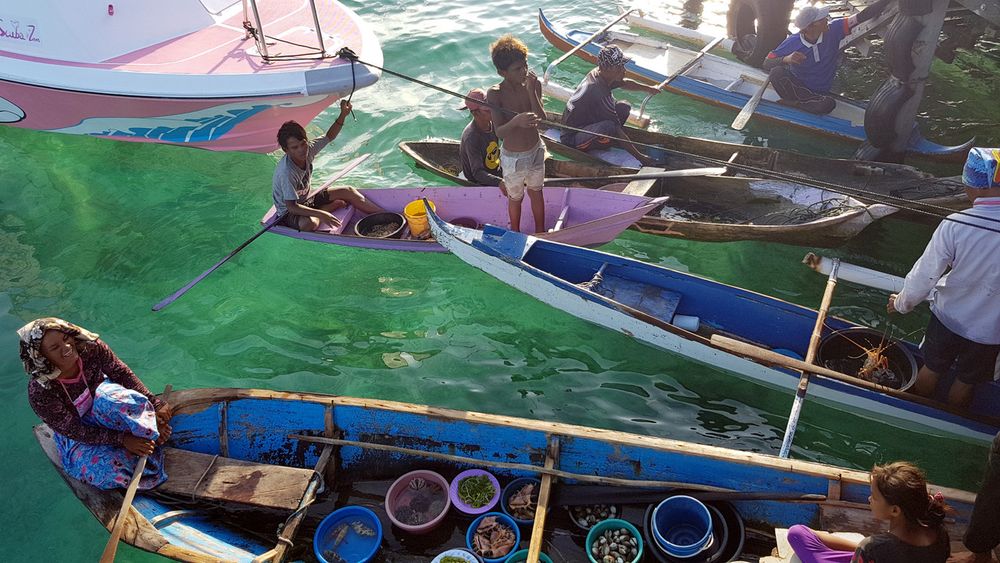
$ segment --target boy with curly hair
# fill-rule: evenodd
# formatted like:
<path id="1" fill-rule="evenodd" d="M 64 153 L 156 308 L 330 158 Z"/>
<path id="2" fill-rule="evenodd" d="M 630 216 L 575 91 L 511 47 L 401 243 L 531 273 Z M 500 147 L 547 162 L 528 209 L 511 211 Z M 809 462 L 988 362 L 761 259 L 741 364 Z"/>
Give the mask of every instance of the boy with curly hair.
<path id="1" fill-rule="evenodd" d="M 542 189 L 544 174 L 545 148 L 541 141 L 537 127 L 545 115 L 541 99 L 541 85 L 536 75 L 528 69 L 527 60 L 528 49 L 525 44 L 512 35 L 508 34 L 501 37 L 490 46 L 491 59 L 498 73 L 504 80 L 488 89 L 486 102 L 490 107 L 495 132 L 502 142 L 500 155 L 503 178 L 500 187 L 507 197 L 511 230 L 520 231 L 521 206 L 526 190 L 531 204 L 535 232 L 545 232 L 544 203 Z"/>

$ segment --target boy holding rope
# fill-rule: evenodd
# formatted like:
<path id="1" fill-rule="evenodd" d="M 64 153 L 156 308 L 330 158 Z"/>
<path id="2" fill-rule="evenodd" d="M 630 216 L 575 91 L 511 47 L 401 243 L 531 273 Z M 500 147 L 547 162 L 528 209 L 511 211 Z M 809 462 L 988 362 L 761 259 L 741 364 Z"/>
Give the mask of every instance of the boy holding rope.
<path id="1" fill-rule="evenodd" d="M 324 219 L 335 227 L 341 223 L 331 212 L 347 205 L 354 205 L 357 210 L 368 214 L 384 211 L 352 187 L 330 187 L 318 193 L 309 202 L 306 198 L 309 192 L 314 159 L 318 153 L 339 135 L 347 115 L 351 112 L 352 106 L 348 100 L 340 100 L 340 116 L 329 127 L 324 136 L 310 142 L 303 126 L 294 121 L 285 122 L 278 130 L 277 139 L 284 155 L 278 162 L 273 176 L 272 193 L 277 216 L 281 217 L 280 224 L 305 232 L 315 231 Z"/>
<path id="2" fill-rule="evenodd" d="M 910 271 L 899 294 L 889 296 L 888 312 L 907 313 L 926 298 L 930 298 L 932 316 L 921 347 L 925 362 L 912 389 L 921 396 L 933 396 L 940 376 L 954 371 L 956 378 L 948 391 L 948 403 L 964 409 L 972 401 L 974 385 L 992 380 L 1000 346 L 1000 234 L 993 232 L 1000 218 L 1000 149 L 972 148 L 962 173 L 967 195 L 974 205 L 960 214 L 952 214 L 938 226 L 923 254 Z"/>
<path id="3" fill-rule="evenodd" d="M 521 204 L 526 190 L 530 201 L 534 224 L 534 232 L 545 232 L 543 193 L 545 149 L 537 129 L 538 125 L 545 117 L 541 99 L 541 86 L 536 75 L 527 66 L 527 46 L 510 34 L 501 37 L 490 46 L 491 59 L 502 81 L 488 90 L 486 102 L 490 106 L 495 133 L 502 141 L 500 156 L 503 179 L 499 186 L 507 197 L 511 229 L 520 232 Z"/>

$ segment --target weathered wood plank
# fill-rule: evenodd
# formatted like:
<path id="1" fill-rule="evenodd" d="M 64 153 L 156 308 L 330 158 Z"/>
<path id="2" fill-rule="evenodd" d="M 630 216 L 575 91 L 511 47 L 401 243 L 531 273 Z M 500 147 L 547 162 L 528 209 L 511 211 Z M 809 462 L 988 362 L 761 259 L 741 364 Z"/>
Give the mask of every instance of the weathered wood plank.
<path id="1" fill-rule="evenodd" d="M 828 501 L 820 505 L 820 515 L 822 529 L 833 532 L 846 531 L 859 532 L 868 535 L 885 531 L 886 527 L 885 523 L 874 518 L 868 505 L 856 503 Z M 967 526 L 956 522 L 953 518 L 947 518 L 944 522 L 950 538 L 963 538 Z"/>
<path id="2" fill-rule="evenodd" d="M 161 491 L 194 498 L 233 502 L 247 505 L 292 510 L 298 506 L 313 474 L 312 470 L 254 463 L 171 448 L 165 448 L 165 466 L 169 479 L 159 487 Z"/>

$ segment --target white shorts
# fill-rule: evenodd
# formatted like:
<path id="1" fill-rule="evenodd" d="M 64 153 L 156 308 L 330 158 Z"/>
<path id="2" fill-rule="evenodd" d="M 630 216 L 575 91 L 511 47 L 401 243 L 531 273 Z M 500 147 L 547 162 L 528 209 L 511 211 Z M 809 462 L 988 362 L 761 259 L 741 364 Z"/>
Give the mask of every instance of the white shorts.
<path id="1" fill-rule="evenodd" d="M 508 151 L 501 147 L 500 156 L 503 178 L 509 198 L 515 201 L 522 201 L 526 189 L 537 191 L 542 189 L 545 171 L 545 148 L 540 139 L 535 148 L 526 151 L 518 152 Z"/>

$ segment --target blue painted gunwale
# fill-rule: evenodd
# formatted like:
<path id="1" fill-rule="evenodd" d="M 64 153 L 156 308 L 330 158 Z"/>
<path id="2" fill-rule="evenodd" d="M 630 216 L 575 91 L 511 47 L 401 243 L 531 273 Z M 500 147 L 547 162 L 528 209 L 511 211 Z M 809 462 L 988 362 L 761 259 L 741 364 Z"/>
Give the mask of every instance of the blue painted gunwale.
<path id="1" fill-rule="evenodd" d="M 766 100 L 761 100 L 754 114 L 773 121 L 791 125 L 823 134 L 855 141 L 866 141 L 866 135 L 863 125 L 854 125 L 848 120 L 827 115 L 818 115 Z M 748 95 L 723 89 L 703 81 L 680 75 L 663 88 L 670 92 L 687 96 L 715 105 L 740 111 L 750 99 Z M 929 157 L 947 159 L 962 159 L 972 145 L 972 140 L 962 145 L 948 146 L 932 142 L 923 137 L 916 127 L 907 144 L 909 151 Z M 539 29 L 551 44 L 562 51 L 567 52 L 592 35 L 581 30 L 567 30 L 551 22 L 540 8 L 538 13 Z M 626 72 L 630 77 L 654 84 L 661 84 L 668 76 L 630 61 L 626 66 Z M 593 41 L 577 51 L 576 55 L 594 64 L 602 46 Z M 862 108 L 866 107 L 866 103 L 838 96 L 838 103 Z M 733 61 L 732 65 L 743 65 Z"/>
<path id="2" fill-rule="evenodd" d="M 489 224 L 471 244 L 473 248 L 503 261 L 562 292 L 569 293 L 587 302 L 616 312 L 618 302 L 575 285 L 590 280 L 603 264 L 607 264 L 604 277 L 616 276 L 645 285 L 677 292 L 682 296 L 676 314 L 698 316 L 703 325 L 748 339 L 773 349 L 789 349 L 805 357 L 817 314 L 814 310 L 761 294 L 694 275 L 594 250 L 544 241 Z M 813 376 L 811 385 L 845 395 L 847 399 L 860 399 L 852 405 L 861 410 L 853 414 L 904 425 L 927 426 L 941 422 L 962 430 L 962 437 L 986 443 L 1000 430 L 1000 425 L 984 423 L 904 399 L 820 376 Z M 993 416 L 1000 410 L 1000 385 L 994 382 L 981 386 L 969 408 L 972 415 Z M 773 379 L 753 378 L 754 382 L 788 392 L 796 386 L 800 375 L 787 370 L 772 370 Z M 827 317 L 823 335 L 842 329 L 861 326 L 835 317 Z M 430 214 L 432 227 L 453 233 L 480 233 L 444 223 L 436 215 Z M 714 347 L 707 338 L 673 327 L 686 339 L 705 346 Z M 821 396 L 815 398 L 839 410 L 848 409 L 846 405 Z M 914 343 L 904 342 L 911 351 L 922 364 L 919 348 Z M 933 419 L 926 423 L 901 417 L 902 413 Z M 943 378 L 938 399 L 942 400 L 950 379 Z M 637 320 L 660 331 L 665 329 Z M 822 389 L 813 389 L 813 395 L 822 394 Z M 933 426 L 933 430 L 940 432 L 944 427 Z M 894 412 L 888 412 L 881 407 L 891 407 Z M 658 319 L 668 324 L 671 319 Z"/>
<path id="3" fill-rule="evenodd" d="M 388 401 L 317 394 L 251 389 L 193 389 L 174 391 L 169 398 L 175 410 L 170 446 L 221 456 L 220 429 L 225 428 L 228 457 L 254 462 L 312 469 L 322 446 L 287 437 L 293 434 L 323 435 L 326 430 L 339 431 L 343 439 L 392 445 L 483 460 L 482 468 L 495 461 L 543 465 L 549 437 L 558 437 L 561 446 L 557 469 L 581 474 L 630 479 L 661 480 L 740 491 L 826 495 L 839 488 L 840 500 L 859 510 L 866 510 L 869 491 L 867 472 L 755 453 L 586 427 Z M 180 515 L 160 531 L 162 538 L 133 545 L 140 548 L 184 561 L 204 561 L 207 553 L 226 561 L 247 561 L 269 549 L 238 531 L 204 518 L 195 511 Z M 408 455 L 350 446 L 339 447 L 335 475 L 361 475 L 365 480 L 389 479 L 426 464 L 427 460 Z M 817 504 L 762 501 L 733 503 L 745 520 L 760 528 L 785 527 L 800 522 L 820 527 L 820 510 Z M 118 508 L 122 491 L 98 491 L 62 474 L 99 520 L 108 527 L 107 507 Z M 957 522 L 966 524 L 975 496 L 965 491 L 943 489 L 950 503 L 958 510 Z M 140 492 L 135 506 L 147 520 L 166 514 L 171 508 Z M 503 482 L 536 473 L 492 468 Z M 453 475 L 474 465 L 457 463 L 451 465 Z M 308 535 L 300 529 L 298 542 Z"/>

